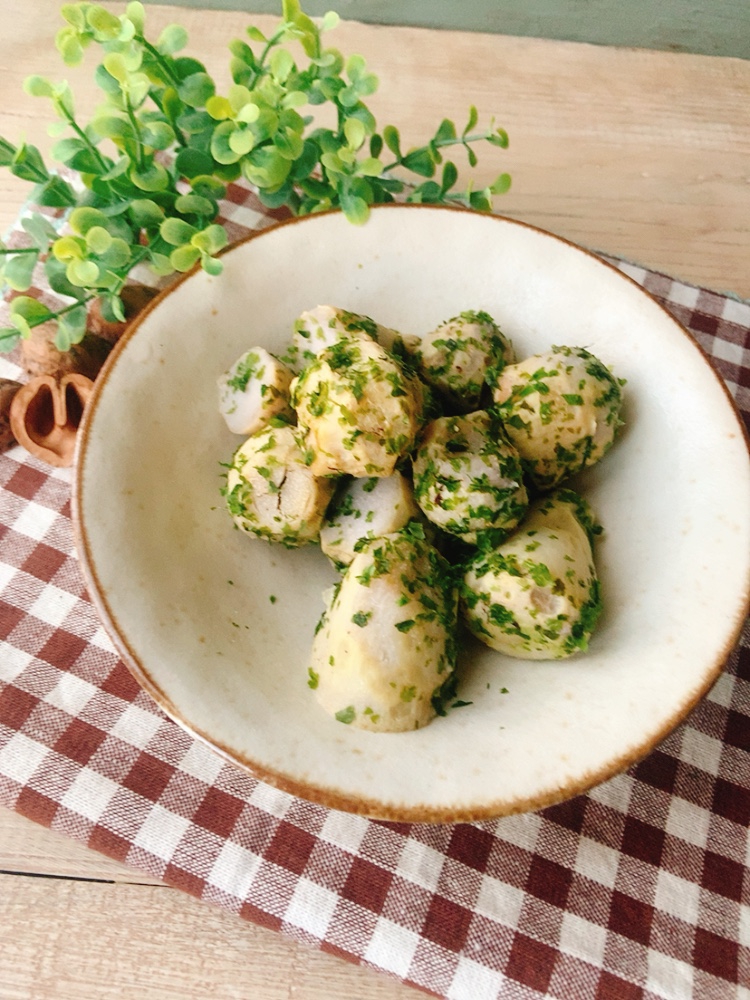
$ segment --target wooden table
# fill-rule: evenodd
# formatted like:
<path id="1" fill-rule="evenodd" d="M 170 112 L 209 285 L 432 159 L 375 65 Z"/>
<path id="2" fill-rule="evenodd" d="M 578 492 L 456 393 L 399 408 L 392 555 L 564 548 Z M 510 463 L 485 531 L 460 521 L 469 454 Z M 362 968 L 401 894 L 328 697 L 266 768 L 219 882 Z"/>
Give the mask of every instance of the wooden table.
<path id="1" fill-rule="evenodd" d="M 497 203 L 498 211 L 545 228 L 587 246 L 621 256 L 703 286 L 750 298 L 750 62 L 464 33 L 370 27 L 348 23 L 338 29 L 336 43 L 344 52 L 361 52 L 381 78 L 381 88 L 371 103 L 380 123 L 397 124 L 407 145 L 424 141 L 444 115 L 462 126 L 469 104 L 476 103 L 482 122 L 494 115 L 511 135 L 510 151 L 481 150 L 478 178 L 485 183 L 503 168 L 513 173 L 513 189 Z M 139 875 L 7 811 L 0 811 L 0 994 L 4 1000 L 127 1000 L 144 997 L 327 1000 L 388 1000 L 415 995 L 414 991 L 381 975 L 298 945 Z M 0 0 L 0 87 L 0 135 L 49 148 L 47 105 L 22 93 L 23 78 L 34 71 L 71 81 L 83 114 L 97 101 L 88 71 L 66 71 L 52 49 L 58 24 L 57 3 L 47 0 L 22 5 Z M 188 27 L 195 51 L 219 81 L 226 81 L 226 42 L 242 34 L 250 18 L 234 13 L 188 11 L 148 5 L 151 30 L 176 20 Z M 29 187 L 0 172 L 0 230 L 11 224 Z M 261 27 L 274 18 L 252 17 Z"/>

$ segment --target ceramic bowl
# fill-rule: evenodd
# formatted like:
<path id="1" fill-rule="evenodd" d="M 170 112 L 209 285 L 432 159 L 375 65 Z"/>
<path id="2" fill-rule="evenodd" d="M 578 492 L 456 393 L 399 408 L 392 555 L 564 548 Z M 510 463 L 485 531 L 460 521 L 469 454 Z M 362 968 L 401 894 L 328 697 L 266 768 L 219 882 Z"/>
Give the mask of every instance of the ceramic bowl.
<path id="1" fill-rule="evenodd" d="M 74 499 L 78 551 L 91 596 L 118 650 L 138 681 L 179 724 L 267 782 L 328 806 L 393 820 L 446 821 L 488 818 L 549 805 L 586 790 L 643 757 L 676 726 L 713 684 L 735 642 L 747 609 L 750 550 L 750 462 L 741 424 L 722 383 L 688 333 L 632 280 L 592 255 L 543 231 L 499 217 L 437 207 L 383 206 L 360 228 L 334 213 L 281 223 L 228 250 L 220 277 L 194 272 L 156 299 L 127 332 L 97 381 L 80 436 Z M 241 440 L 228 433 L 217 410 L 216 377 L 251 345 L 283 353 L 297 314 L 324 302 L 370 315 L 384 325 L 420 335 L 464 309 L 487 310 L 513 341 L 519 358 L 562 344 L 585 346 L 626 380 L 625 431 L 606 458 L 575 481 L 606 528 L 596 554 L 607 608 L 587 654 L 561 662 L 516 661 L 472 643 L 463 655 L 460 699 L 471 703 L 413 733 L 376 735 L 341 724 L 320 710 L 306 682 L 311 638 L 335 573 L 316 546 L 288 552 L 236 531 L 220 496 L 223 467 Z"/>

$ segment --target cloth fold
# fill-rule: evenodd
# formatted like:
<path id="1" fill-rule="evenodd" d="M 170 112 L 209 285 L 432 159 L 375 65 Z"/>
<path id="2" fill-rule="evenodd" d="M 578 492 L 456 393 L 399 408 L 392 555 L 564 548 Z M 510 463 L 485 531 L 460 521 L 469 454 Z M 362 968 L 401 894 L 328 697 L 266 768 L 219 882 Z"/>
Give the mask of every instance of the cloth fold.
<path id="1" fill-rule="evenodd" d="M 713 689 L 685 721 L 641 763 L 580 797 L 543 811 L 474 824 L 441 825 L 385 823 L 330 810 L 268 786 L 224 760 L 164 716 L 123 666 L 89 602 L 74 554 L 70 516 L 70 471 L 51 469 L 16 447 L 0 457 L 0 803 L 120 861 L 246 918 L 355 962 L 369 964 L 445 1000 L 528 1000 L 545 996 L 589 1000 L 633 998 L 728 1000 L 750 984 L 750 851 L 750 630 L 746 630 Z M 691 286 L 640 267 L 607 258 L 653 294 L 691 331 L 714 364 L 750 425 L 750 304 Z M 232 185 L 221 211 L 234 239 L 274 221 L 247 189 Z"/>

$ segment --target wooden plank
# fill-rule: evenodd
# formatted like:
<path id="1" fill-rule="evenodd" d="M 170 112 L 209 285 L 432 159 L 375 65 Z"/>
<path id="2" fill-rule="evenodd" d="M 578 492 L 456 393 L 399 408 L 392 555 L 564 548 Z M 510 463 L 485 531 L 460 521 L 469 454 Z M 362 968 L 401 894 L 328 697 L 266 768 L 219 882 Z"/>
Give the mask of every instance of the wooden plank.
<path id="1" fill-rule="evenodd" d="M 368 23 L 483 32 L 496 32 L 511 35 L 584 42 L 614 46 L 628 46 L 725 56 L 750 57 L 750 10 L 744 0 L 725 0 L 721 3 L 684 4 L 684 0 L 666 0 L 656 5 L 649 0 L 600 0 L 583 8 L 579 0 L 475 0 L 468 4 L 459 4 L 452 0 L 341 0 L 332 4 L 327 0 L 302 0 L 303 9 L 312 16 L 321 16 L 333 7 L 343 17 Z M 247 0 L 177 0 L 179 6 L 209 8 L 219 10 L 246 10 Z M 254 0 L 253 9 L 277 15 L 281 6 L 280 0 Z"/>
<path id="2" fill-rule="evenodd" d="M 214 996 L 223 1000 L 382 1000 L 414 1000 L 415 991 L 381 973 L 345 962 L 166 887 L 99 883 L 0 875 L 3 932 L 0 956 L 0 993 L 5 1000 L 184 1000 Z"/>
<path id="3" fill-rule="evenodd" d="M 163 885 L 160 880 L 127 867 L 64 836 L 60 833 L 43 827 L 7 809 L 0 809 L 0 872 L 23 874 L 38 874 L 61 878 L 75 878 L 154 885 Z"/>
<path id="4" fill-rule="evenodd" d="M 469 33 L 387 28 L 346 22 L 331 37 L 344 52 L 363 52 L 382 83 L 371 103 L 381 125 L 389 121 L 399 127 L 407 144 L 425 142 L 444 114 L 462 125 L 469 103 L 476 103 L 483 123 L 494 115 L 510 132 L 511 150 L 481 149 L 477 179 L 483 184 L 506 168 L 513 176 L 513 190 L 496 203 L 499 211 L 550 230 L 589 247 L 617 254 L 693 282 L 750 298 L 750 174 L 750 62 Z M 57 24 L 53 0 L 42 0 L 10 12 L 10 0 L 2 0 L 15 29 L 0 40 L 0 77 L 4 98 L 0 110 L 0 134 L 16 139 L 22 134 L 48 148 L 45 126 L 49 108 L 21 92 L 22 79 L 30 72 L 40 70 L 71 78 L 82 110 L 96 102 L 86 72 L 57 71 L 51 43 Z M 203 12 L 148 5 L 148 18 L 154 32 L 170 20 L 181 20 L 191 33 L 192 45 L 222 82 L 227 80 L 226 44 L 251 20 L 268 27 L 276 19 L 225 12 Z M 7 226 L 27 188 L 1 172 L 0 177 L 0 223 Z"/>

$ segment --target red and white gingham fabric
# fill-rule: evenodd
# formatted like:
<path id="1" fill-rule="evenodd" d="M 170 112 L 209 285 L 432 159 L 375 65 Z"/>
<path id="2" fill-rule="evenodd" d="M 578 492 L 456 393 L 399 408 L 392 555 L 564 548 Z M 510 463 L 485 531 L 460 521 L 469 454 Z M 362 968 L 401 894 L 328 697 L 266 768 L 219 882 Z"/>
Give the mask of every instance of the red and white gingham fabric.
<path id="1" fill-rule="evenodd" d="M 69 500 L 70 472 L 50 469 L 17 447 L 0 458 L 0 803 L 191 894 L 342 957 L 374 966 L 446 1000 L 529 1000 L 546 996 L 563 1000 L 726 1000 L 750 996 L 750 630 L 746 632 L 714 688 L 684 723 L 641 763 L 582 797 L 543 811 L 479 824 L 440 825 L 384 823 L 327 809 L 273 789 L 224 761 L 165 717 L 121 664 L 87 597 L 73 550 Z M 750 304 L 698 289 L 621 261 L 617 265 L 651 291 L 697 337 L 733 393 L 746 421 L 750 418 Z M 222 208 L 233 238 L 273 221 L 248 191 L 234 186 Z"/>

